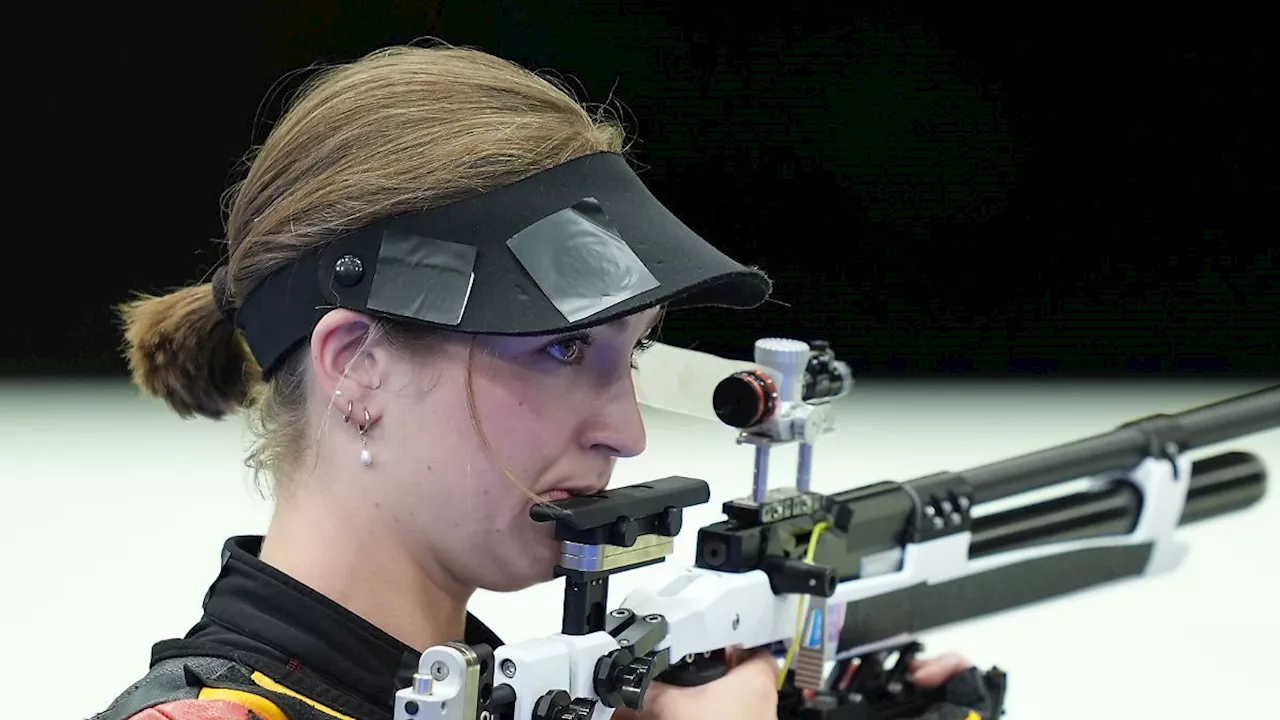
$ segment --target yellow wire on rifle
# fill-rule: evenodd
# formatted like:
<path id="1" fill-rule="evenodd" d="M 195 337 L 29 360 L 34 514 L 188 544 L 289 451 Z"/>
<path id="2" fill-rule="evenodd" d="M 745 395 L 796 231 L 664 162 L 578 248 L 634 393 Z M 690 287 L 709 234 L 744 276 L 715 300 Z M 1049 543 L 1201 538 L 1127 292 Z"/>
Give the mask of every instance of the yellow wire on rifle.
<path id="1" fill-rule="evenodd" d="M 803 633 L 804 620 L 808 607 L 808 596 L 804 596 L 799 604 L 795 635 L 790 645 L 778 678 L 778 690 L 781 691 L 788 671 L 800 644 Z M 826 522 L 821 522 L 816 525 L 811 533 L 804 561 L 812 564 L 815 556 L 819 537 L 830 525 Z"/>

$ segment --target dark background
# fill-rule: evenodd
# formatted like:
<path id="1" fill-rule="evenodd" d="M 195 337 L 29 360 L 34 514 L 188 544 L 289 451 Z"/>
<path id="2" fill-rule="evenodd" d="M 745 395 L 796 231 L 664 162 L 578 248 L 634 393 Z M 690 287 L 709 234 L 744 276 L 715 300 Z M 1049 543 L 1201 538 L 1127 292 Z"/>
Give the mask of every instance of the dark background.
<path id="1" fill-rule="evenodd" d="M 112 307 L 134 290 L 157 292 L 201 279 L 218 260 L 219 196 L 303 77 L 297 68 L 351 59 L 382 46 L 433 37 L 486 50 L 534 68 L 554 70 L 590 102 L 611 102 L 639 140 L 632 152 L 652 190 L 686 222 L 741 261 L 763 265 L 777 280 L 775 303 L 748 315 L 712 310 L 673 315 L 665 325 L 666 342 L 742 357 L 762 333 L 828 339 L 859 374 L 1274 375 L 1280 356 L 1280 245 L 1274 231 L 1277 155 L 1274 45 L 1259 17 L 1118 18 L 1037 5 L 1017 14 L 843 10 L 835 3 L 591 3 L 557 0 L 517 3 L 472 0 L 464 3 L 251 3 L 210 11 L 110 10 L 22 62 L 50 71 L 18 116 L 31 133 L 58 140 L 25 180 L 33 208 L 12 207 L 11 246 L 57 270 L 6 273 L 34 303 L 12 317 L 0 355 L 0 374 L 124 375 Z M 21 154 L 34 135 L 16 133 L 9 152 Z"/>

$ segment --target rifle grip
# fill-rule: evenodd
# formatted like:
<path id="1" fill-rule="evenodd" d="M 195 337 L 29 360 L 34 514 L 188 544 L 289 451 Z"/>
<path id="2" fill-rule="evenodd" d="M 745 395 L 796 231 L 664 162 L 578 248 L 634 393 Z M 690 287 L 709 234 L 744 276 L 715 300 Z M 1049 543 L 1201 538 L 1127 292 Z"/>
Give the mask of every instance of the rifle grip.
<path id="1" fill-rule="evenodd" d="M 695 655 L 671 666 L 654 680 L 658 682 L 676 686 L 687 687 L 702 685 L 715 681 L 727 674 L 729 667 L 727 656 L 724 650 L 718 650 L 710 653 Z"/>

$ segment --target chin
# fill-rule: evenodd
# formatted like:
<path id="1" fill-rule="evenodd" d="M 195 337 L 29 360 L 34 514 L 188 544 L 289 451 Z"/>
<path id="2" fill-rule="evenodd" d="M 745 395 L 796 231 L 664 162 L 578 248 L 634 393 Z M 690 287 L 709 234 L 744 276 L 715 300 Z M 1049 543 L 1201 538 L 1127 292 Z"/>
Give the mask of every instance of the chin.
<path id="1" fill-rule="evenodd" d="M 516 592 L 549 582 L 555 579 L 553 565 L 540 565 L 536 566 L 530 565 L 522 567 L 520 571 L 503 574 L 496 582 L 488 585 L 485 589 L 496 592 Z M 543 571 L 537 571 L 540 567 Z"/>
<path id="2" fill-rule="evenodd" d="M 520 547 L 519 551 L 510 553 L 507 557 L 514 561 L 505 567 L 500 577 L 493 578 L 494 582 L 488 589 L 500 592 L 510 592 L 517 591 L 548 582 L 555 579 L 554 569 L 560 559 L 560 543 L 552 537 L 540 537 Z"/>

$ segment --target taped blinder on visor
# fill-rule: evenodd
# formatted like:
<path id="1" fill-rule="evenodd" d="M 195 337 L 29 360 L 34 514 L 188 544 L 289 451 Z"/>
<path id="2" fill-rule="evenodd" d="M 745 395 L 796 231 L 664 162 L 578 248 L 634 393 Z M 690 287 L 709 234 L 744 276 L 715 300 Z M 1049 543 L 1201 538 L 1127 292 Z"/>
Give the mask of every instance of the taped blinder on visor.
<path id="1" fill-rule="evenodd" d="M 507 241 L 507 245 L 543 293 L 569 322 L 576 322 L 605 310 L 618 303 L 659 287 L 660 283 L 622 239 L 613 223 L 595 198 L 583 198 L 570 207 L 559 211 L 520 231 Z"/>
<path id="2" fill-rule="evenodd" d="M 272 375 L 291 351 L 308 339 L 320 316 L 338 306 L 380 317 L 473 334 L 530 335 L 554 334 L 597 325 L 665 303 L 671 306 L 710 305 L 751 308 L 766 300 L 771 286 L 765 274 L 732 261 L 688 228 L 652 195 L 619 154 L 599 153 L 550 168 L 514 184 L 444 206 L 382 220 L 340 236 L 266 278 L 248 293 L 235 318 L 266 377 Z"/>

